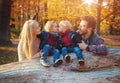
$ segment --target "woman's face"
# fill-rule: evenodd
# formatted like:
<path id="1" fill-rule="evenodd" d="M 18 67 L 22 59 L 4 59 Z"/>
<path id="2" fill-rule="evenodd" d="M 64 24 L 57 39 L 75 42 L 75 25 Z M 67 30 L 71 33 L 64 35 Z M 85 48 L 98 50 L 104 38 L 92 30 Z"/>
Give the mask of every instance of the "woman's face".
<path id="1" fill-rule="evenodd" d="M 38 26 L 34 28 L 34 34 L 36 35 L 40 34 L 40 32 L 41 28 Z"/>

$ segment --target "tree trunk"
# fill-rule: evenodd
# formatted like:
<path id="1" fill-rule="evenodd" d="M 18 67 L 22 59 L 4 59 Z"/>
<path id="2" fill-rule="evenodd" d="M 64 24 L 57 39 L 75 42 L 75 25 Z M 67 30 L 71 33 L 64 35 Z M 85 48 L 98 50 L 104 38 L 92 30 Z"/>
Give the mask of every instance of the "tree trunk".
<path id="1" fill-rule="evenodd" d="M 100 19 L 101 15 L 101 5 L 103 0 L 98 0 L 98 4 L 97 13 L 97 30 L 96 30 L 99 35 L 100 35 L 100 23 L 101 17 Z"/>
<path id="2" fill-rule="evenodd" d="M 0 0 L 0 44 L 10 44 L 10 27 L 9 26 L 10 18 L 11 4 L 11 0 Z"/>

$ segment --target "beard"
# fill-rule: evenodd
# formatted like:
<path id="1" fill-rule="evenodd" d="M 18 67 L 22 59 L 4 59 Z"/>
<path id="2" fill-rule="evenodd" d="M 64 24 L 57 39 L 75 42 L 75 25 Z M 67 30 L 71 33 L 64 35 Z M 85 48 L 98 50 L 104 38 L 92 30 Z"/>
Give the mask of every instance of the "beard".
<path id="1" fill-rule="evenodd" d="M 87 34 L 87 30 L 80 30 L 79 28 L 79 34 L 83 36 Z"/>

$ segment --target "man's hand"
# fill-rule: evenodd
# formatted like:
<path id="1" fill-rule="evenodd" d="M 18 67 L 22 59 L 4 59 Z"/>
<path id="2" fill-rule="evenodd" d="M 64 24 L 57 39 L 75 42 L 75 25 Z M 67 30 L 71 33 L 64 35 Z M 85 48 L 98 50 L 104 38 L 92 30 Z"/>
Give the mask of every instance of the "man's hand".
<path id="1" fill-rule="evenodd" d="M 84 51 L 86 51 L 86 49 L 88 45 L 82 40 L 82 43 L 78 43 L 79 48 L 83 50 Z"/>

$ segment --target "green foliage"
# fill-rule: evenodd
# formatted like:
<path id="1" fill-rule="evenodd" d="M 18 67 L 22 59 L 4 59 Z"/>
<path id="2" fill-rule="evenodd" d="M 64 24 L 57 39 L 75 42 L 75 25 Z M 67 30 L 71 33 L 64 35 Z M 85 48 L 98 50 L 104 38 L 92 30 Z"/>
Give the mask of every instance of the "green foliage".
<path id="1" fill-rule="evenodd" d="M 19 27 L 11 27 L 10 30 L 11 38 L 19 38 L 20 33 L 21 31 Z"/>
<path id="2" fill-rule="evenodd" d="M 9 63 L 18 61 L 17 51 L 16 47 L 12 46 L 0 46 L 0 54 L 1 52 L 0 57 L 0 65 Z"/>

